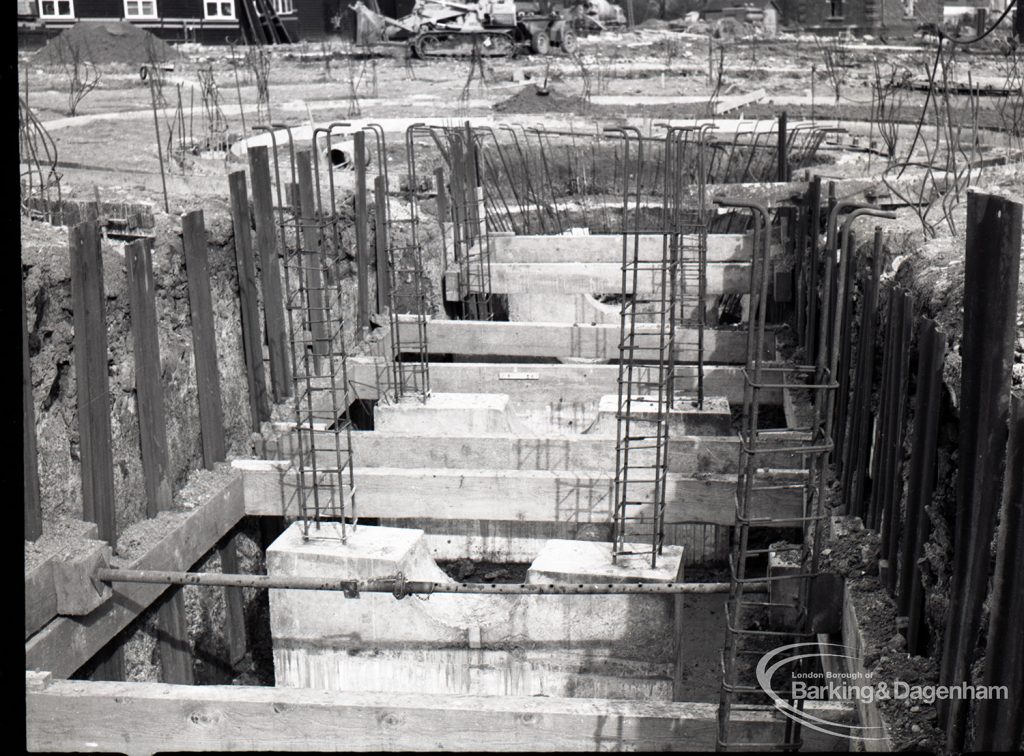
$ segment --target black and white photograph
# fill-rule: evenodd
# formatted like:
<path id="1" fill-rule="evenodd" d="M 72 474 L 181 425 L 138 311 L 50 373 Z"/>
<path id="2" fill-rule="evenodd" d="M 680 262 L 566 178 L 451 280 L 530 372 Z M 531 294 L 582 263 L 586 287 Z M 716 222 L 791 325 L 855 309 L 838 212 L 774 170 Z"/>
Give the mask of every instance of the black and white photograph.
<path id="1" fill-rule="evenodd" d="M 17 0 L 17 48 L 5 77 L 18 98 L 20 290 L 21 411 L 23 521 L 25 728 L 12 747 L 32 753 L 529 752 L 1024 752 L 1024 13 L 1018 0 Z M 3 671 L 20 686 L 20 650 Z"/>

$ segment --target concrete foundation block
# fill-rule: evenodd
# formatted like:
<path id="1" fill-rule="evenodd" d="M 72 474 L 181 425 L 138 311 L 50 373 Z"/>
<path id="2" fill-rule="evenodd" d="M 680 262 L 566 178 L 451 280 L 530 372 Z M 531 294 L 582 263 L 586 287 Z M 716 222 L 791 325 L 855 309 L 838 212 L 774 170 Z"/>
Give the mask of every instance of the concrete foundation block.
<path id="1" fill-rule="evenodd" d="M 679 396 L 669 414 L 669 436 L 730 436 L 732 421 L 728 400 L 724 397 L 705 397 L 703 408 L 698 408 L 694 399 Z M 598 408 L 598 418 L 585 433 L 601 435 L 616 435 L 616 417 L 619 401 L 618 395 L 606 395 L 601 398 Z M 657 415 L 657 403 L 653 398 L 649 401 L 634 399 L 631 405 L 632 420 L 631 425 L 639 430 L 642 423 L 649 424 L 652 433 Z"/>
<path id="2" fill-rule="evenodd" d="M 377 691 L 392 693 L 434 693 L 443 692 L 495 696 L 542 696 L 631 700 L 672 700 L 672 664 L 604 659 L 585 652 L 486 649 L 470 645 L 470 648 L 416 649 L 382 648 L 367 652 L 340 654 L 330 650 L 305 650 L 278 648 L 274 650 L 275 676 L 277 686 L 360 692 Z"/>
<path id="3" fill-rule="evenodd" d="M 416 433 L 428 436 L 441 436 L 475 434 L 496 434 L 517 432 L 518 425 L 510 408 L 510 400 L 507 394 L 442 393 L 429 395 L 425 402 L 413 397 L 407 397 L 394 404 L 377 404 L 374 408 L 374 430 L 385 432 Z"/>
<path id="4" fill-rule="evenodd" d="M 341 525 L 333 522 L 321 522 L 319 530 L 311 524 L 308 536 L 304 537 L 301 523 L 295 522 L 268 547 L 266 554 L 268 575 L 303 575 L 315 577 L 333 577 L 341 579 L 369 579 L 388 576 L 401 572 L 409 579 L 432 581 L 444 576 L 429 555 L 422 530 L 414 529 L 346 525 L 345 531 L 346 540 L 343 544 Z M 288 593 L 294 599 L 296 592 L 274 591 L 271 595 Z"/>
<path id="5" fill-rule="evenodd" d="M 336 592 L 271 590 L 270 613 L 277 686 L 373 691 L 415 690 L 419 692 L 485 695 L 598 695 L 606 697 L 659 696 L 664 695 L 674 657 L 672 643 L 673 604 L 671 596 L 598 595 L 594 596 L 445 594 L 397 599 L 390 594 L 364 593 L 353 599 Z M 422 530 L 359 526 L 344 543 L 325 525 L 318 537 L 303 542 L 299 525 L 294 524 L 267 550 L 267 574 L 371 578 L 401 573 L 409 580 L 452 582 L 430 557 Z"/>
<path id="6" fill-rule="evenodd" d="M 105 541 L 84 541 L 70 552 L 53 560 L 53 578 L 57 601 L 57 613 L 61 615 L 79 616 L 88 614 L 108 600 L 112 594 L 111 586 L 92 579 L 98 568 L 110 566 L 111 548 Z"/>
<path id="7" fill-rule="evenodd" d="M 635 583 L 646 582 L 667 583 L 676 581 L 679 577 L 683 556 L 683 546 L 664 546 L 656 567 L 650 567 L 650 554 L 636 554 L 621 556 L 612 561 L 612 543 L 604 542 L 553 539 L 546 543 L 529 568 L 527 582 L 531 584 L 554 583 Z M 640 552 L 651 549 L 649 544 L 626 544 L 626 550 Z"/>
<path id="8" fill-rule="evenodd" d="M 695 397 L 678 397 L 675 406 L 670 413 L 670 433 L 677 435 L 714 436 L 732 436 L 732 419 L 728 399 L 723 396 L 705 396 L 702 408 L 698 407 Z"/>

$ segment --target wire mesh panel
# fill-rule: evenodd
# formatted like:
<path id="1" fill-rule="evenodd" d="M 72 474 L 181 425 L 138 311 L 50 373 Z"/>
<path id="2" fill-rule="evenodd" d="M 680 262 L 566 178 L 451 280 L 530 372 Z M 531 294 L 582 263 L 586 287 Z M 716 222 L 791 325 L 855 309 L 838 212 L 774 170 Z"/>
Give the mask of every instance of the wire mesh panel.
<path id="1" fill-rule="evenodd" d="M 722 682 L 720 690 L 717 745 L 719 750 L 797 750 L 800 746 L 800 724 L 788 716 L 777 721 L 770 738 L 753 743 L 732 720 L 735 703 L 775 705 L 779 698 L 799 712 L 804 701 L 793 699 L 790 681 L 764 689 L 753 672 L 762 654 L 788 644 L 814 641 L 817 635 L 807 611 L 812 581 L 818 573 L 821 520 L 826 516 L 823 506 L 826 485 L 825 464 L 832 446 L 827 410 L 828 395 L 836 388 L 822 359 L 817 365 L 774 364 L 763 359 L 771 224 L 766 208 L 738 201 L 720 200 L 721 205 L 749 209 L 754 216 L 754 253 L 751 269 L 751 319 L 748 336 L 735 523 L 730 561 L 730 592 L 726 609 L 727 633 L 721 659 Z M 779 389 L 799 394 L 814 408 L 798 427 L 783 430 L 759 428 L 761 391 Z M 802 535 L 798 543 L 759 548 L 750 547 L 752 527 L 798 527 Z M 760 507 L 787 491 L 797 492 L 802 511 L 787 515 L 764 514 Z M 803 460 L 804 468 L 781 482 L 769 469 L 768 458 L 792 454 Z M 791 666 L 794 676 L 807 668 L 802 662 Z M 767 589 L 747 587 L 754 582 L 767 583 Z M 784 569 L 771 569 L 770 561 L 785 565 Z"/>
<path id="2" fill-rule="evenodd" d="M 297 151 L 289 133 L 292 179 L 290 208 L 283 207 L 278 150 L 274 141 L 274 168 L 278 189 L 279 219 L 284 255 L 285 310 L 287 317 L 293 381 L 293 427 L 298 441 L 293 462 L 295 481 L 294 495 L 305 539 L 325 521 L 339 521 L 342 542 L 347 538 L 346 521 L 356 522 L 356 490 L 352 459 L 351 426 L 347 413 L 351 400 L 347 370 L 347 355 L 344 332 L 346 307 L 340 285 L 350 252 L 342 244 L 333 174 L 327 169 L 329 192 L 325 206 L 317 146 L 319 133 L 325 134 L 329 156 L 332 132 L 340 125 L 334 124 L 327 128 L 314 130 L 312 150 Z"/>

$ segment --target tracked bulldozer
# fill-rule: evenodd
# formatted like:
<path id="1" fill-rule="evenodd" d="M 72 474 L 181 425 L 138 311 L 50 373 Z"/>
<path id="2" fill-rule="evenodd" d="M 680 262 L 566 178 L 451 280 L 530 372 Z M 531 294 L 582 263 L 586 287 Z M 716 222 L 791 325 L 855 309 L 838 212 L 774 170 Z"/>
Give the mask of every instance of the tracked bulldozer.
<path id="1" fill-rule="evenodd" d="M 416 0 L 412 12 L 402 18 L 392 19 L 368 7 L 361 0 L 352 6 L 357 16 L 357 40 L 364 44 L 383 43 L 398 43 L 408 45 L 416 57 L 471 56 L 475 51 L 484 56 L 508 56 L 525 49 L 542 56 L 556 47 L 572 55 L 578 48 L 578 38 L 561 11 L 548 7 L 546 2 L 516 2 L 512 0 L 481 0 L 477 2 L 455 2 L 451 0 Z"/>

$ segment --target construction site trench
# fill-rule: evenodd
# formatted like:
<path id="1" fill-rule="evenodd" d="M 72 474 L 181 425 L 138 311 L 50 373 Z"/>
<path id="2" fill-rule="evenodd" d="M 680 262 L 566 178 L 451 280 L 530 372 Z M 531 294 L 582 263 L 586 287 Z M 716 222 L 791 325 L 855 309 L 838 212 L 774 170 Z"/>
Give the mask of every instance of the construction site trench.
<path id="1" fill-rule="evenodd" d="M 67 73 L 53 47 L 20 52 L 27 745 L 30 751 L 293 750 L 669 750 L 750 749 L 963 751 L 1020 747 L 1022 716 L 982 703 L 828 697 L 796 701 L 794 681 L 836 678 L 921 685 L 1001 685 L 1024 696 L 1024 680 L 998 660 L 1018 659 L 1021 579 L 1011 555 L 1020 544 L 1024 385 L 1024 278 L 1020 274 L 1024 166 L 1022 69 L 1003 29 L 975 47 L 925 39 L 818 38 L 800 31 L 722 37 L 649 21 L 634 28 L 581 36 L 574 54 L 412 60 L 390 45 L 161 46 L 127 34 L 125 60 L 111 41 L 96 42 L 95 87 L 69 108 Z M 764 666 L 794 643 L 809 656 L 765 677 Z"/>

